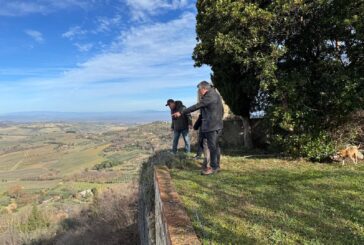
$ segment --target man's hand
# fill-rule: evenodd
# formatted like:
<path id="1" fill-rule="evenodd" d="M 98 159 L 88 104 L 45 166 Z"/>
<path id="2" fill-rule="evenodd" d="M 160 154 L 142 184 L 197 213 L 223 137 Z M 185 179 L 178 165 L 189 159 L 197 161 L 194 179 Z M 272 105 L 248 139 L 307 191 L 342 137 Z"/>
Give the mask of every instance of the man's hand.
<path id="1" fill-rule="evenodd" d="M 192 130 L 193 128 L 193 126 L 191 125 L 189 125 L 189 129 Z"/>
<path id="2" fill-rule="evenodd" d="M 179 112 L 177 112 L 172 115 L 172 116 L 176 118 L 181 117 L 181 113 Z"/>

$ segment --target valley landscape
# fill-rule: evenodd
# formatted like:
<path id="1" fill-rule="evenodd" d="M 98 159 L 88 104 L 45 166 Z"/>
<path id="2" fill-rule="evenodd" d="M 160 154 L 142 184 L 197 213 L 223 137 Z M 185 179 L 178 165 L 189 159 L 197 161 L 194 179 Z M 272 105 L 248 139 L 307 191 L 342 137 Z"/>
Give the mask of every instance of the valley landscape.
<path id="1" fill-rule="evenodd" d="M 319 245 L 323 244 L 364 245 L 364 0 L 276 1 L 134 0 L 120 1 L 98 0 L 0 0 L 0 245 L 106 245 L 253 244 Z"/>
<path id="2" fill-rule="evenodd" d="M 133 245 L 136 241 L 137 237 L 136 219 L 136 193 L 139 170 L 143 162 L 157 150 L 164 147 L 169 140 L 169 124 L 161 122 L 143 125 L 129 126 L 116 123 L 48 123 L 0 123 L 0 244 L 80 244 L 80 238 L 83 244 L 88 244 L 91 240 L 95 245 L 95 239 L 99 239 L 104 244 L 118 244 L 121 238 Z M 122 237 L 123 232 L 127 235 Z"/>

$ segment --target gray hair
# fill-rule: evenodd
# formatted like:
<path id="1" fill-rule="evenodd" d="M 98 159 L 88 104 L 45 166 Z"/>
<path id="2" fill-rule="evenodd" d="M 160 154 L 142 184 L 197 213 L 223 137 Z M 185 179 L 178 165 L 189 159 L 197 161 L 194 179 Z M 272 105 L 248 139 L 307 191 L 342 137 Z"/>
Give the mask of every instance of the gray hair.
<path id="1" fill-rule="evenodd" d="M 197 88 L 202 89 L 210 89 L 212 87 L 211 84 L 206 81 L 203 81 L 199 83 L 197 87 Z"/>

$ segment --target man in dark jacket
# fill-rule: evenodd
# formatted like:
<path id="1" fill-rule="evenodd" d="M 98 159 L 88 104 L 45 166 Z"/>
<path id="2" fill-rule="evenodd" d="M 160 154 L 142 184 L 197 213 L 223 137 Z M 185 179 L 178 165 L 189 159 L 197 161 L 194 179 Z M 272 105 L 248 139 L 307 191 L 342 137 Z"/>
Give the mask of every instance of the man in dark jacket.
<path id="1" fill-rule="evenodd" d="M 207 141 L 210 152 L 211 164 L 210 162 L 211 167 L 202 172 L 206 175 L 212 174 L 216 172 L 220 169 L 220 148 L 218 142 L 219 137 L 221 134 L 223 127 L 223 117 L 224 111 L 222 101 L 220 96 L 216 90 L 206 81 L 202 81 L 198 86 L 199 91 L 201 96 L 201 100 L 196 104 L 180 112 L 180 111 L 174 113 L 173 116 L 177 118 L 186 115 L 190 114 L 192 112 L 201 109 L 202 120 L 201 129 L 202 137 L 207 139 Z"/>
<path id="2" fill-rule="evenodd" d="M 172 116 L 172 123 L 171 128 L 174 131 L 172 152 L 176 154 L 177 152 L 178 144 L 180 136 L 182 135 L 185 143 L 185 152 L 188 153 L 190 152 L 190 146 L 189 129 L 192 128 L 192 118 L 190 113 L 186 113 L 177 118 Z M 170 98 L 167 102 L 166 106 L 169 106 L 172 115 L 175 113 L 184 111 L 186 108 L 181 101 L 175 101 L 171 99 Z"/>

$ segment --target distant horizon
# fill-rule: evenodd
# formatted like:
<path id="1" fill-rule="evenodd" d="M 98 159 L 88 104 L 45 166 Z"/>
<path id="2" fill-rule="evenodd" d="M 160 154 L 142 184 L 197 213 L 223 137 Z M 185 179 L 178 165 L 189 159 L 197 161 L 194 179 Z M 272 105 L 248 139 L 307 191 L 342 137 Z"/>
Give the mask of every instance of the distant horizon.
<path id="1" fill-rule="evenodd" d="M 26 112 L 17 112 L 4 114 L 0 114 L 0 122 L 30 123 L 43 122 L 80 122 L 78 123 L 87 122 L 100 122 L 107 123 L 105 122 L 116 123 L 129 124 L 148 123 L 156 121 L 170 121 L 170 114 L 168 111 L 148 110 L 141 111 L 135 110 L 137 111 L 111 112 L 54 112 L 50 111 Z"/>
<path id="2" fill-rule="evenodd" d="M 160 110 L 154 109 L 156 110 L 150 109 L 148 110 L 133 110 L 115 111 L 50 111 L 52 110 L 46 111 L 41 110 L 27 111 L 18 111 L 4 112 L 0 112 L 0 115 L 14 114 L 31 113 L 74 113 L 78 113 L 82 114 L 91 113 L 103 114 L 110 113 L 110 114 L 115 113 L 136 113 L 141 112 L 139 113 L 148 112 L 168 112 L 169 109 L 164 110 Z"/>

